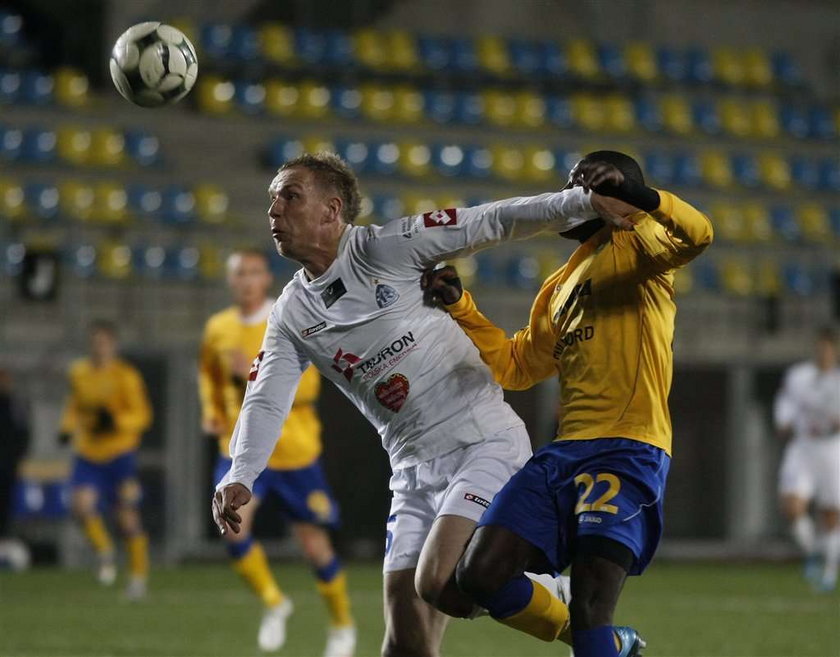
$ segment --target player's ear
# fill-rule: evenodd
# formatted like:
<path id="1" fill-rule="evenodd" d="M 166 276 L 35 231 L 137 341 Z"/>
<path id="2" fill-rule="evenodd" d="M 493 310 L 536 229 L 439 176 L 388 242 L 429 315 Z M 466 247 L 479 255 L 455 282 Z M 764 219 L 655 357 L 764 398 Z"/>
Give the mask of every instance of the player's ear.
<path id="1" fill-rule="evenodd" d="M 327 218 L 329 223 L 342 221 L 341 212 L 343 208 L 343 204 L 341 198 L 334 195 L 327 200 Z"/>

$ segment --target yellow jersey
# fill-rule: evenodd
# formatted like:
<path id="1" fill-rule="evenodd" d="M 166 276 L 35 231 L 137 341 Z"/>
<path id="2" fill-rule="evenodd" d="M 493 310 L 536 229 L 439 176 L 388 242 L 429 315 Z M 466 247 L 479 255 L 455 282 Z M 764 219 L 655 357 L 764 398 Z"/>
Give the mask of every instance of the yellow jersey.
<path id="1" fill-rule="evenodd" d="M 152 411 L 142 377 L 134 367 L 119 358 L 102 367 L 96 367 L 89 358 L 76 360 L 70 367 L 68 376 L 70 392 L 66 402 L 61 422 L 61 431 L 72 435 L 74 450 L 85 459 L 99 463 L 107 462 L 138 448 L 142 434 L 152 423 Z M 95 431 L 100 408 L 107 409 L 113 418 L 115 429 L 104 433 Z"/>
<path id="2" fill-rule="evenodd" d="M 637 222 L 634 231 L 620 231 L 607 225 L 583 243 L 563 266 L 545 281 L 533 304 L 528 325 L 510 338 L 480 313 L 468 292 L 447 309 L 474 343 L 504 389 L 523 390 L 554 374 L 559 375 L 560 392 L 558 441 L 620 437 L 646 442 L 671 453 L 672 432 L 667 399 L 672 381 L 673 359 L 672 346 L 676 308 L 674 301 L 673 272 L 701 253 L 712 242 L 713 230 L 708 217 L 674 195 L 660 190 L 660 206 L 650 213 L 639 212 L 632 219 Z"/>
<path id="3" fill-rule="evenodd" d="M 199 372 L 199 389 L 202 407 L 202 419 L 218 422 L 224 428 L 219 437 L 219 452 L 230 459 L 229 442 L 240 411 L 247 383 L 247 374 L 243 377 L 235 371 L 236 360 L 246 358 L 248 365 L 259 354 L 267 324 L 267 312 L 261 314 L 256 321 L 244 321 L 237 306 L 232 306 L 210 317 L 206 324 L 200 353 Z M 298 469 L 311 465 L 321 454 L 321 425 L 314 406 L 320 391 L 320 376 L 316 369 L 310 366 L 301 377 L 291 409 L 267 466 L 271 469 Z"/>

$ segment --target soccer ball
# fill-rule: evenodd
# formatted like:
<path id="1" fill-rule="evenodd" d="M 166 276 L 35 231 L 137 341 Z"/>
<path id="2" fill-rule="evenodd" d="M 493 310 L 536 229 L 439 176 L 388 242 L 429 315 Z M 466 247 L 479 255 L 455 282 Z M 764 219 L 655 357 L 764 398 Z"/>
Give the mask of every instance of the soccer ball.
<path id="1" fill-rule="evenodd" d="M 115 43 L 110 57 L 110 70 L 112 79 L 119 93 L 134 104 L 144 107 L 156 107 L 177 102 L 189 92 L 196 79 L 198 67 L 196 53 L 192 44 L 182 32 L 168 25 L 157 22 L 144 22 L 128 28 Z"/>

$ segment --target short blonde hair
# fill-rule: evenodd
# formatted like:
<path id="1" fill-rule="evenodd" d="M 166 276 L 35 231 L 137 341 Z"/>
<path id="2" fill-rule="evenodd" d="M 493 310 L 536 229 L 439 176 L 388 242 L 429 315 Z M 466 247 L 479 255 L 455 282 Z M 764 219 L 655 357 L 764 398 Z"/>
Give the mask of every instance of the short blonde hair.
<path id="1" fill-rule="evenodd" d="M 337 192 L 343 203 L 342 216 L 345 223 L 353 224 L 360 213 L 361 199 L 357 177 L 350 166 L 337 154 L 325 151 L 313 153 L 305 153 L 284 163 L 277 172 L 299 167 L 306 168 L 312 172 L 321 186 L 330 188 Z"/>

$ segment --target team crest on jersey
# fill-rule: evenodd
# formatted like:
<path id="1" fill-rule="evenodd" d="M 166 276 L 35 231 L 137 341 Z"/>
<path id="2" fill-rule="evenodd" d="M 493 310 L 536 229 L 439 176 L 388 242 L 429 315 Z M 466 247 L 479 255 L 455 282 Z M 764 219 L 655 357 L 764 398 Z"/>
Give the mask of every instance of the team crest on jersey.
<path id="1" fill-rule="evenodd" d="M 384 308 L 388 307 L 394 303 L 399 299 L 399 294 L 393 287 L 385 284 L 377 284 L 375 291 L 375 296 L 376 302 L 379 308 Z"/>
<path id="2" fill-rule="evenodd" d="M 398 413 L 407 399 L 410 389 L 410 384 L 408 378 L 400 373 L 393 373 L 387 380 L 378 382 L 375 387 L 374 391 L 377 399 L 383 406 L 394 413 Z"/>
<path id="3" fill-rule="evenodd" d="M 263 359 L 265 351 L 260 351 L 256 358 L 254 360 L 250 369 L 248 377 L 248 381 L 255 381 L 257 377 L 260 365 Z"/>
<path id="4" fill-rule="evenodd" d="M 425 213 L 423 215 L 424 225 L 428 228 L 440 227 L 456 225 L 457 221 L 457 214 L 456 209 L 451 208 Z"/>

